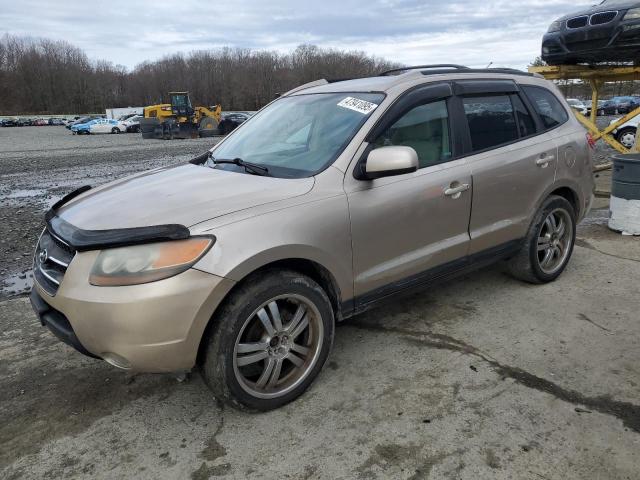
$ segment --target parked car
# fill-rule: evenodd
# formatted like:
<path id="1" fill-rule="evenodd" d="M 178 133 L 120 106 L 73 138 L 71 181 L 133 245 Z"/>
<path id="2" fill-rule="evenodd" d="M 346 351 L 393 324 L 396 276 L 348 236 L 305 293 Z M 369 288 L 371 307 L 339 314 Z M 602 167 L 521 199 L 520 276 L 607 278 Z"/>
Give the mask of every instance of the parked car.
<path id="1" fill-rule="evenodd" d="M 94 119 L 92 120 L 88 120 L 84 122 L 80 123 L 75 123 L 70 126 L 70 129 L 73 134 L 79 134 L 77 135 L 86 134 L 90 134 L 89 130 L 92 125 L 100 119 Z"/>
<path id="2" fill-rule="evenodd" d="M 640 106 L 640 102 L 637 97 L 629 96 L 623 96 L 619 97 L 615 97 L 609 100 L 605 101 L 601 108 L 600 106 L 598 115 L 610 115 L 625 114 L 630 112 Z"/>
<path id="3" fill-rule="evenodd" d="M 640 115 L 634 117 L 630 120 L 626 122 L 612 132 L 613 136 L 624 146 L 629 149 L 634 149 L 636 142 L 636 136 L 637 128 L 640 123 Z M 612 119 L 609 124 L 610 125 L 618 121 L 620 119 Z"/>
<path id="4" fill-rule="evenodd" d="M 52 126 L 58 126 L 65 125 L 64 119 L 52 117 L 48 120 L 48 124 Z"/>
<path id="5" fill-rule="evenodd" d="M 586 116 L 588 112 L 586 105 L 581 101 L 582 100 L 569 98 L 568 100 L 567 98 L 567 103 L 575 110 Z"/>
<path id="6" fill-rule="evenodd" d="M 592 100 L 586 100 L 584 103 L 587 110 L 587 114 L 589 115 L 591 114 L 592 106 Z M 605 101 L 603 100 L 598 100 L 598 107 L 600 107 L 604 106 Z M 598 114 L 599 114 L 599 112 L 595 112 Z"/>
<path id="7" fill-rule="evenodd" d="M 3 122 L 3 127 L 14 127 L 18 126 L 18 119 L 14 118 L 5 118 Z"/>
<path id="8" fill-rule="evenodd" d="M 94 134 L 116 134 L 125 133 L 127 130 L 127 125 L 123 122 L 117 120 L 109 119 L 101 118 L 103 119 L 98 119 L 91 122 L 87 133 Z"/>
<path id="9" fill-rule="evenodd" d="M 33 126 L 45 126 L 49 125 L 49 123 L 47 119 L 41 118 L 37 118 L 39 119 L 35 119 L 32 123 Z"/>
<path id="10" fill-rule="evenodd" d="M 75 120 L 71 122 L 66 125 L 66 128 L 70 129 L 74 126 L 86 123 L 92 120 L 100 119 L 104 117 L 97 115 L 91 115 L 89 116 L 79 117 Z"/>
<path id="11" fill-rule="evenodd" d="M 73 125 L 70 130 L 75 134 L 103 134 L 108 133 L 117 134 L 126 132 L 126 125 L 123 123 L 116 120 L 112 120 L 101 118 L 96 119 L 84 123 Z"/>
<path id="12" fill-rule="evenodd" d="M 31 301 L 42 324 L 80 352 L 130 371 L 169 372 L 199 368 L 216 396 L 229 404 L 257 410 L 274 409 L 300 396 L 320 373 L 333 343 L 335 324 L 393 297 L 505 258 L 514 277 L 538 284 L 554 281 L 568 265 L 574 244 L 576 225 L 590 209 L 593 188 L 592 157 L 587 135 L 557 88 L 543 78 L 512 70 L 456 68 L 408 69 L 400 74 L 330 83 L 317 81 L 286 93 L 249 119 L 243 127 L 189 163 L 144 172 L 95 188 L 83 187 L 60 200 L 46 215 L 46 227 L 37 243 Z"/>
<path id="13" fill-rule="evenodd" d="M 140 133 L 140 120 L 145 117 L 141 115 L 134 115 L 121 122 L 126 126 L 126 132 L 131 133 Z"/>
<path id="14" fill-rule="evenodd" d="M 228 113 L 223 113 L 221 116 L 221 120 L 219 124 L 219 134 L 225 135 L 230 133 L 241 124 L 250 118 L 250 115 L 244 113 L 236 112 L 230 112 Z"/>
<path id="15" fill-rule="evenodd" d="M 32 126 L 34 121 L 33 119 L 29 118 L 18 118 L 17 125 L 18 126 L 22 127 L 25 126 Z"/>
<path id="16" fill-rule="evenodd" d="M 564 16 L 553 22 L 544 36 L 542 44 L 542 59 L 550 65 L 607 62 L 621 61 L 636 62 L 640 60 L 640 6 L 640 1 L 618 0 L 605 0 L 599 4 Z"/>

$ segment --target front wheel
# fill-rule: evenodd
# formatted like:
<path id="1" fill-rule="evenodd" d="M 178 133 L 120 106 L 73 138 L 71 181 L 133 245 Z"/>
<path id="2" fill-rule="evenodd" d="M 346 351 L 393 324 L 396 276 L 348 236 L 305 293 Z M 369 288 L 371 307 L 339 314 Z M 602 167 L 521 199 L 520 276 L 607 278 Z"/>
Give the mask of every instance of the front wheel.
<path id="1" fill-rule="evenodd" d="M 112 127 L 111 133 L 114 134 L 118 134 L 120 133 L 120 129 L 118 127 L 114 127 L 113 129 Z"/>
<path id="2" fill-rule="evenodd" d="M 573 207 L 565 198 L 558 196 L 550 196 L 539 209 L 529 230 L 526 238 L 519 252 L 508 261 L 509 270 L 514 277 L 530 283 L 538 284 L 547 283 L 555 280 L 564 270 L 571 256 L 574 247 L 576 230 L 575 219 L 576 215 Z"/>
<path id="3" fill-rule="evenodd" d="M 312 279 L 292 271 L 273 271 L 256 274 L 245 281 L 230 297 L 212 320 L 212 328 L 208 336 L 202 370 L 204 378 L 216 397 L 237 407 L 265 411 L 277 408 L 295 399 L 307 389 L 321 370 L 330 352 L 334 334 L 334 316 L 330 301 L 323 289 Z"/>

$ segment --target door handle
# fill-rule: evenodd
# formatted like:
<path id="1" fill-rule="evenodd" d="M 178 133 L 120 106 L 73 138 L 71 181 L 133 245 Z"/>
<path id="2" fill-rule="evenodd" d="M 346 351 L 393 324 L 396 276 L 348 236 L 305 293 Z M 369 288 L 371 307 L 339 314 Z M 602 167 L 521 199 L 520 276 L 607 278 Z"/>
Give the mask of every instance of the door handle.
<path id="1" fill-rule="evenodd" d="M 549 164 L 551 162 L 555 160 L 555 156 L 551 155 L 545 155 L 547 154 L 540 156 L 541 157 L 536 160 L 536 165 L 542 168 L 546 168 Z"/>
<path id="2" fill-rule="evenodd" d="M 469 190 L 470 186 L 469 184 L 458 184 L 456 187 L 457 182 L 453 182 L 451 186 L 444 191 L 444 194 L 455 199 L 459 198 L 463 192 Z"/>

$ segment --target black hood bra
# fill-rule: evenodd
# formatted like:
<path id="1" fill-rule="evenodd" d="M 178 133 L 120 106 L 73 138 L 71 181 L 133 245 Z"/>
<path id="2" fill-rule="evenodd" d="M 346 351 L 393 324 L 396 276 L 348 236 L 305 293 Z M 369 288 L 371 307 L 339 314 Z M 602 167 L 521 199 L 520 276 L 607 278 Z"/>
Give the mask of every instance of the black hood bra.
<path id="1" fill-rule="evenodd" d="M 63 242 L 78 251 L 83 251 L 107 248 L 113 248 L 155 242 L 178 240 L 190 239 L 190 232 L 188 228 L 179 224 L 170 224 L 118 229 L 98 230 L 84 230 L 76 227 L 67 222 L 57 215 L 57 210 L 75 197 L 91 189 L 88 184 L 73 191 L 54 204 L 44 217 L 49 232 Z"/>

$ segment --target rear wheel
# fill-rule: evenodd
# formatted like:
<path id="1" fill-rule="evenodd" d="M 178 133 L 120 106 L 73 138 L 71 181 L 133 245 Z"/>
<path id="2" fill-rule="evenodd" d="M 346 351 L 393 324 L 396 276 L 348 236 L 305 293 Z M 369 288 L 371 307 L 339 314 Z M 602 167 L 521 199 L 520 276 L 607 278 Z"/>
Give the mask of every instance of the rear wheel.
<path id="1" fill-rule="evenodd" d="M 330 302 L 324 290 L 315 282 L 309 278 L 292 271 L 273 271 L 253 276 L 234 292 L 214 318 L 210 334 L 206 340 L 206 351 L 202 369 L 204 378 L 216 397 L 235 406 L 263 411 L 277 408 L 295 399 L 307 389 L 321 370 L 329 354 L 334 334 L 334 317 Z"/>
<path id="2" fill-rule="evenodd" d="M 572 206 L 565 198 L 557 196 L 550 196 L 539 209 L 530 228 L 524 243 L 518 253 L 508 261 L 509 270 L 513 276 L 526 282 L 538 284 L 550 282 L 556 279 L 565 269 L 573 250 L 575 239 L 575 212 Z"/>
<path id="3" fill-rule="evenodd" d="M 629 149 L 634 149 L 636 142 L 636 135 L 637 129 L 635 128 L 630 127 L 621 129 L 617 134 L 616 138 L 623 146 Z"/>

